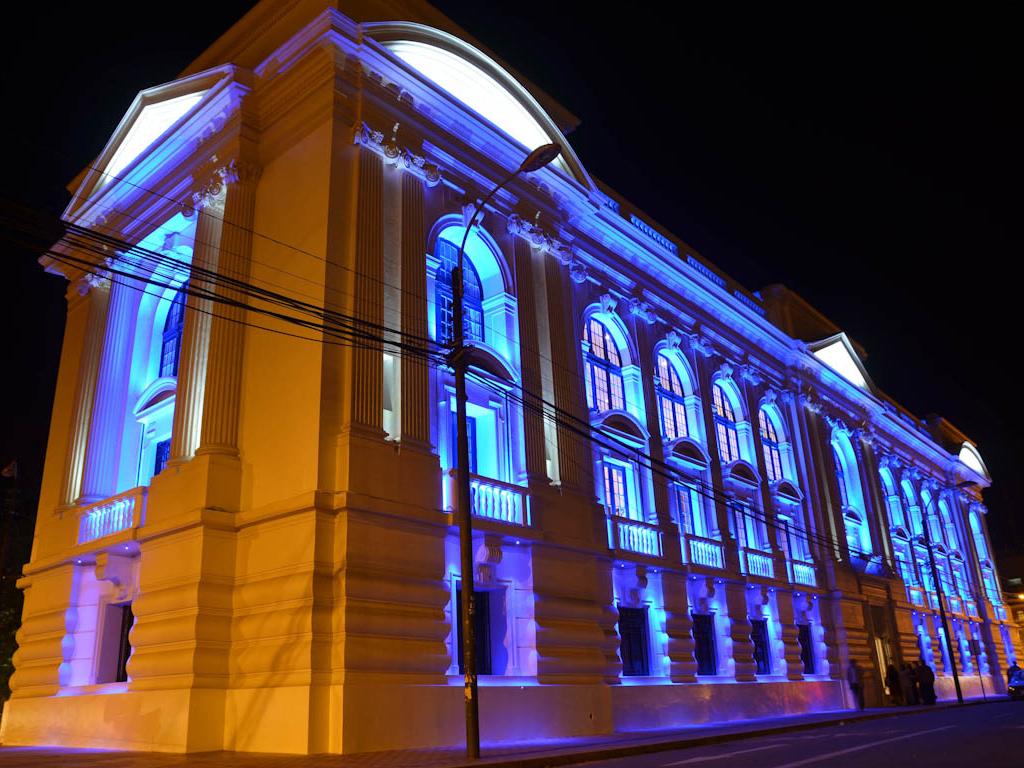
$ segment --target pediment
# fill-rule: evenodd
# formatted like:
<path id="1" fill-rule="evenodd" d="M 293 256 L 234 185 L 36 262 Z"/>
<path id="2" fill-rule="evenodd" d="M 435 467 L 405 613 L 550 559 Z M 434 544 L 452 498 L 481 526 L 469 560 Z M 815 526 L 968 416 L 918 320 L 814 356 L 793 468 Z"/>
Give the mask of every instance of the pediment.
<path id="1" fill-rule="evenodd" d="M 846 380 L 858 387 L 868 392 L 873 391 L 874 387 L 866 370 L 849 339 L 843 331 L 833 336 L 811 344 L 808 347 L 814 356 Z"/>
<path id="2" fill-rule="evenodd" d="M 199 132 L 198 128 L 176 144 L 171 140 L 190 119 L 219 93 L 223 93 L 233 74 L 232 67 L 219 67 L 193 76 L 140 91 L 124 115 L 102 151 L 81 176 L 71 204 L 65 214 L 82 209 L 109 190 L 117 188 L 120 181 L 136 192 L 145 191 L 148 176 L 164 163 L 173 164 L 178 158 L 174 153 L 191 152 L 196 145 Z"/>
<path id="3" fill-rule="evenodd" d="M 680 438 L 669 446 L 669 456 L 686 464 L 702 469 L 706 469 L 709 464 L 708 458 L 703 448 L 699 444 L 692 440 L 687 438 Z"/>
<path id="4" fill-rule="evenodd" d="M 519 80 L 489 56 L 468 43 L 445 31 L 414 22 L 395 21 L 366 23 L 365 27 L 368 34 L 393 56 L 432 84 L 481 117 L 520 145 L 528 152 L 543 144 L 554 143 L 560 147 L 562 155 L 551 164 L 589 189 L 594 187 L 578 158 L 553 119 Z"/>

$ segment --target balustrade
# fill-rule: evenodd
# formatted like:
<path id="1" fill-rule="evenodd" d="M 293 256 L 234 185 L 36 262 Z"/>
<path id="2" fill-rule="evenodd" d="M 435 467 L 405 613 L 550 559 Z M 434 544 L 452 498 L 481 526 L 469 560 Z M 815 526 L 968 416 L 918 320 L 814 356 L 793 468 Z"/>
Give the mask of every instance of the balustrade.
<path id="1" fill-rule="evenodd" d="M 146 495 L 146 487 L 138 487 L 82 508 L 80 514 L 78 542 L 80 544 L 98 539 L 126 529 L 137 527 L 143 523 Z"/>
<path id="2" fill-rule="evenodd" d="M 686 536 L 689 544 L 690 563 L 697 565 L 720 569 L 724 569 L 724 552 L 722 543 L 718 541 L 695 536 Z"/>
<path id="3" fill-rule="evenodd" d="M 747 574 L 766 578 L 774 578 L 774 564 L 771 555 L 759 551 L 746 548 L 742 548 L 742 552 L 745 563 L 745 571 Z"/>
<path id="4" fill-rule="evenodd" d="M 500 481 L 470 474 L 470 504 L 473 516 L 513 525 L 530 526 L 528 498 L 522 487 Z M 451 470 L 448 474 L 447 496 L 454 512 L 457 504 L 457 470 Z"/>
<path id="5" fill-rule="evenodd" d="M 661 531 L 655 526 L 646 523 L 611 515 L 608 519 L 610 543 L 612 547 L 623 551 L 630 552 L 661 558 L 662 552 Z"/>

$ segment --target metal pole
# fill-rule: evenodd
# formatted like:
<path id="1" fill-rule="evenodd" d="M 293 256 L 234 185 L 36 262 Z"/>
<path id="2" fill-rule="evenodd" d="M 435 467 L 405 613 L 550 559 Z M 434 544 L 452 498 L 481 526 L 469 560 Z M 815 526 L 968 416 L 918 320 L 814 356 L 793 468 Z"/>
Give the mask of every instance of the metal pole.
<path id="1" fill-rule="evenodd" d="M 947 654 L 950 660 L 958 703 L 963 705 L 964 701 L 957 670 L 957 661 L 952 649 L 949 626 L 945 609 L 942 585 L 938 575 L 930 534 L 929 516 L 926 509 L 923 528 L 925 536 L 926 545 L 929 556 L 930 566 L 938 597 L 940 616 L 944 631 Z"/>
<path id="2" fill-rule="evenodd" d="M 466 378 L 468 364 L 464 334 L 464 253 L 466 242 L 480 212 L 493 195 L 519 173 L 520 169 L 510 174 L 491 190 L 483 200 L 477 203 L 465 231 L 457 256 L 457 265 L 452 271 L 453 311 L 453 343 L 449 361 L 454 370 L 457 432 L 456 478 L 457 482 L 457 516 L 460 529 L 461 615 L 466 741 L 466 754 L 469 759 L 479 759 L 480 749 L 478 682 L 476 655 L 474 577 L 469 450 L 467 422 L 467 401 Z"/>
<path id="3" fill-rule="evenodd" d="M 467 411 L 466 376 L 469 364 L 464 334 L 464 253 L 468 237 L 481 211 L 497 192 L 521 172 L 538 170 L 556 158 L 560 151 L 558 145 L 548 144 L 534 149 L 518 168 L 507 175 L 476 205 L 466 227 L 457 255 L 457 263 L 451 274 L 453 298 L 453 327 L 452 350 L 447 360 L 454 370 L 456 405 L 457 437 L 456 477 L 457 481 L 457 516 L 460 528 L 461 606 L 461 633 L 463 650 L 466 751 L 468 759 L 478 759 L 480 754 L 479 708 L 476 658 L 475 611 L 471 495 Z"/>

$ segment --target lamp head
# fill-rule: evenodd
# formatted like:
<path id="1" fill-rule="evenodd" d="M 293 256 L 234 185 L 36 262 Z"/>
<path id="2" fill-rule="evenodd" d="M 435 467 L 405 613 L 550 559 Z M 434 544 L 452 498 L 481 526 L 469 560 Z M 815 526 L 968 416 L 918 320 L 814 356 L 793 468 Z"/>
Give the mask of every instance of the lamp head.
<path id="1" fill-rule="evenodd" d="M 518 172 L 533 172 L 538 170 L 549 164 L 560 154 L 561 150 L 559 146 L 553 143 L 549 143 L 536 148 L 527 156 L 519 167 Z"/>

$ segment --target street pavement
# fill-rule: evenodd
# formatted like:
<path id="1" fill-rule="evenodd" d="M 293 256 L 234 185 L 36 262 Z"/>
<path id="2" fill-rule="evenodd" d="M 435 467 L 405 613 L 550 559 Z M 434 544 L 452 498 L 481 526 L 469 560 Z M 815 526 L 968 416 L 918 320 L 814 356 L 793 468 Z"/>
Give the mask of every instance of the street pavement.
<path id="1" fill-rule="evenodd" d="M 652 732 L 539 744 L 497 745 L 485 748 L 481 768 L 540 768 L 553 765 L 584 764 L 589 768 L 726 768 L 733 766 L 765 768 L 898 766 L 902 768 L 953 766 L 972 768 L 1021 768 L 1024 764 L 1024 703 L 999 700 L 991 703 L 899 710 L 869 710 L 863 713 L 831 713 L 696 727 L 668 732 Z M 460 749 L 417 750 L 341 755 L 300 756 L 218 752 L 185 755 L 50 748 L 0 747 L 0 768 L 210 768 L 226 766 L 249 768 L 463 768 L 468 765 Z"/>
<path id="2" fill-rule="evenodd" d="M 1001 701 L 977 706 L 943 708 L 931 712 L 852 722 L 713 745 L 587 763 L 587 768 L 723 768 L 729 766 L 755 766 L 759 768 L 797 768 L 803 766 L 819 766 L 831 768 L 864 768 L 868 766 L 898 766 L 902 768 L 953 766 L 972 768 L 1021 768 L 1024 764 L 1024 703 Z"/>

